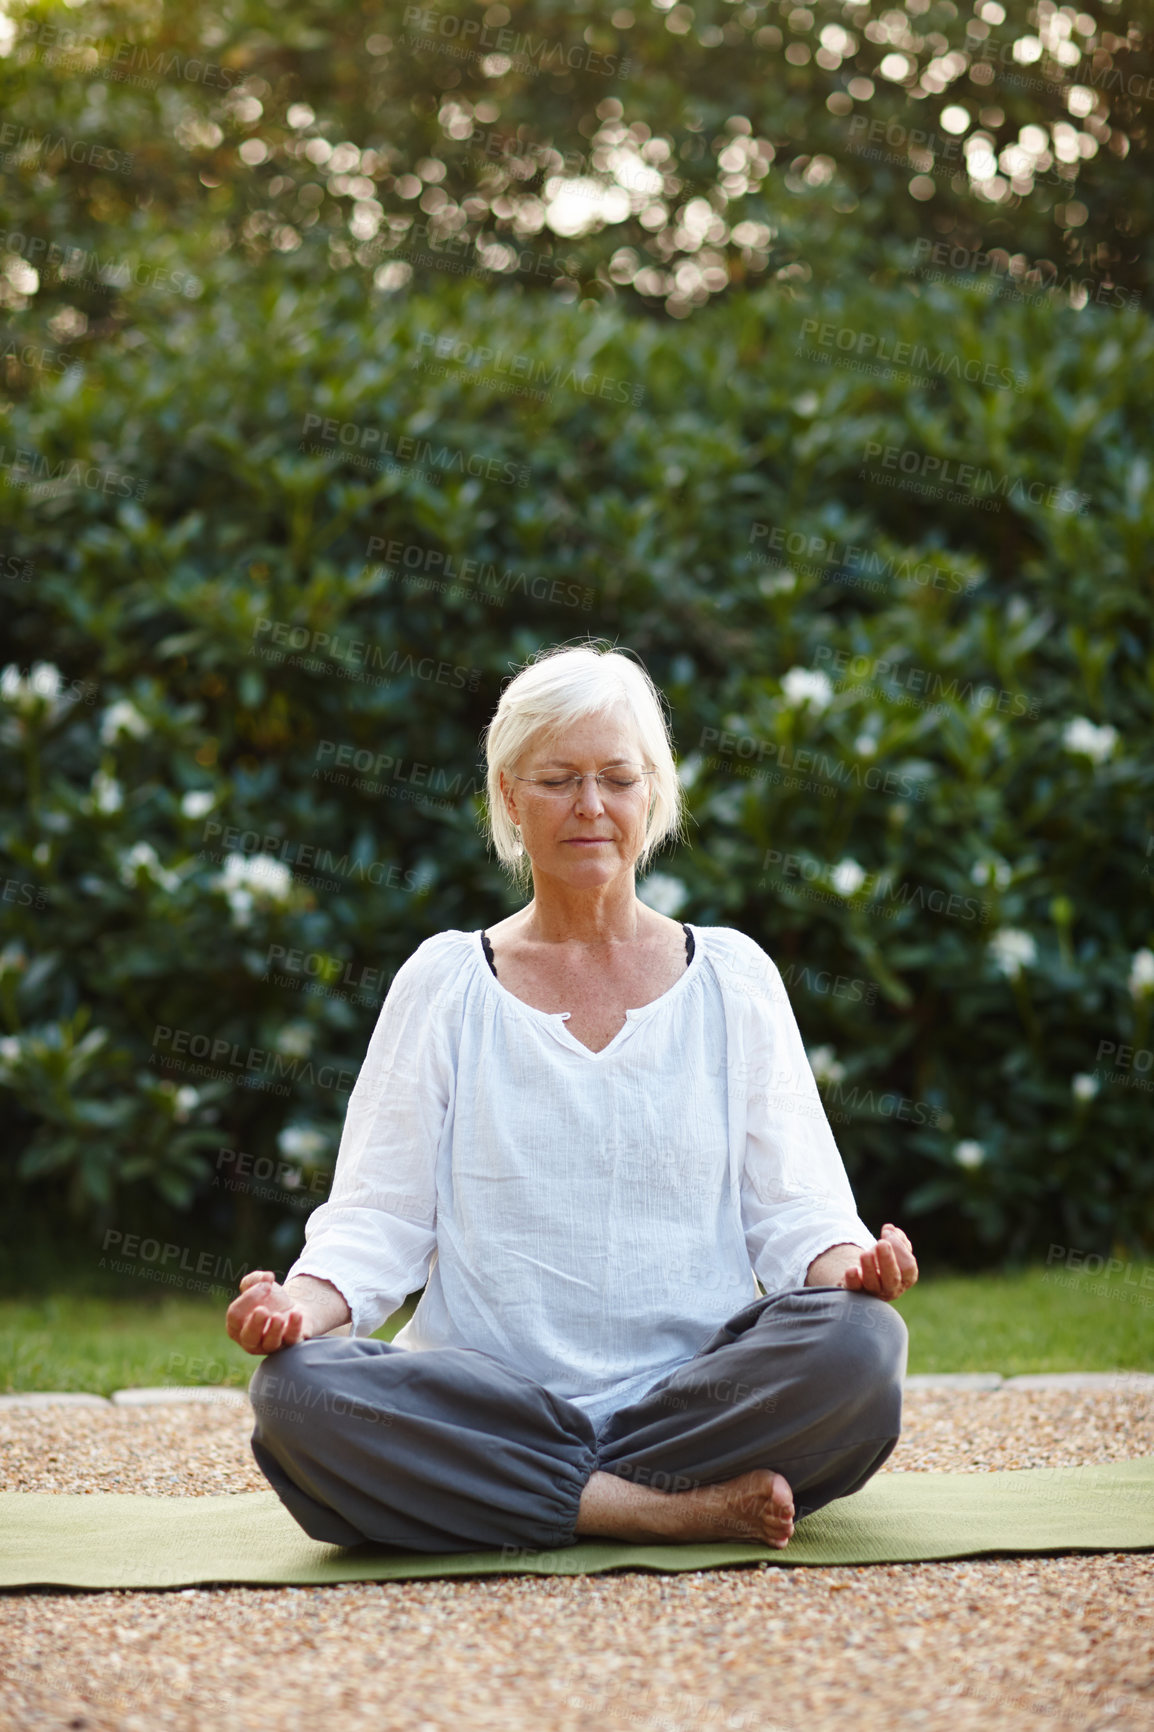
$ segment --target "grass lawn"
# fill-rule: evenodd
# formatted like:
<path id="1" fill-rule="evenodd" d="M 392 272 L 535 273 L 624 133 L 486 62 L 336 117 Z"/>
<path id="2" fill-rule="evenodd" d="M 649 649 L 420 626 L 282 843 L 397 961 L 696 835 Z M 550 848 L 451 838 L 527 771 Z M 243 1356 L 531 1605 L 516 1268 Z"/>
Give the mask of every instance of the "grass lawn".
<path id="1" fill-rule="evenodd" d="M 996 1371 L 1009 1375 L 1023 1372 L 1131 1369 L 1154 1370 L 1154 1291 L 1140 1288 L 1134 1268 L 1129 1269 L 1134 1284 L 1035 1268 L 1015 1275 L 925 1278 L 897 1304 L 911 1331 L 909 1372 Z M 223 1304 L 164 1296 L 151 1303 L 61 1294 L 42 1299 L 0 1299 L 0 1391 L 67 1390 L 105 1394 L 131 1386 L 198 1384 L 246 1385 L 257 1362 L 227 1339 L 223 1326 Z M 377 1333 L 389 1340 L 412 1311 L 412 1300 Z"/>

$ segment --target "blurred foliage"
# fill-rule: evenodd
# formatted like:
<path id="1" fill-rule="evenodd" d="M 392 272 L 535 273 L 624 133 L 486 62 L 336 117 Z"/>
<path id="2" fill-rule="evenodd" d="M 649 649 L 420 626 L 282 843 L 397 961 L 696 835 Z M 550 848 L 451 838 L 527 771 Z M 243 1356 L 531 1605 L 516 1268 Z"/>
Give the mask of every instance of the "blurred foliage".
<path id="1" fill-rule="evenodd" d="M 101 333 L 122 315 L 113 252 L 150 280 L 179 266 L 187 280 L 230 251 L 253 263 L 271 254 L 281 281 L 338 269 L 394 287 L 447 270 L 477 270 L 575 298 L 626 299 L 682 317 L 732 284 L 843 266 L 852 255 L 892 277 L 917 271 L 927 242 L 998 257 L 1001 270 L 1075 299 L 1148 290 L 1152 197 L 1149 127 L 1154 71 L 1148 25 L 1108 0 L 1087 0 L 1088 11 L 1037 0 L 980 0 L 972 14 L 953 0 L 911 0 L 904 9 L 867 0 L 700 0 L 605 10 L 587 2 L 433 6 L 282 3 L 27 5 L 9 2 L 8 54 L 0 61 L 0 109 L 20 118 L 3 175 L 7 230 L 68 252 L 61 261 L 41 252 L 43 309 L 64 297 Z"/>
<path id="2" fill-rule="evenodd" d="M 1107 73 L 1146 78 L 1145 41 L 1117 17 L 1014 7 L 999 34 L 1041 45 L 1026 69 L 1055 86 L 1045 97 L 997 76 L 996 146 L 1086 107 L 1108 133 L 1059 193 L 937 177 L 934 196 L 845 148 L 854 113 L 912 130 L 993 88 L 945 58 L 983 39 L 951 4 L 917 9 L 686 7 L 589 15 L 539 2 L 511 19 L 523 37 L 631 57 L 629 71 L 549 73 L 419 49 L 404 10 L 256 5 L 14 11 L 0 78 L 29 135 L 5 166 L 1 288 L 10 322 L 3 424 L 3 921 L 0 1076 L 14 1124 L 2 1159 L 33 1223 L 69 1213 L 92 1231 L 181 1220 L 182 1242 L 297 1248 L 305 1202 L 331 1165 L 350 1084 L 392 972 L 428 933 L 487 924 L 518 904 L 479 836 L 480 735 L 508 674 L 540 645 L 601 635 L 640 654 L 669 699 L 693 820 L 691 845 L 663 856 L 643 893 L 669 913 L 749 931 L 782 966 L 865 1217 L 906 1222 L 927 1254 L 967 1261 L 1154 1242 L 1154 1168 L 1142 1091 L 1096 1059 L 1101 1042 L 1149 1050 L 1153 479 L 1147 454 L 1154 334 L 1144 307 L 1150 189 L 1142 98 L 1117 93 Z M 992 299 L 990 265 L 918 274 L 941 238 L 1001 254 L 1018 292 Z M 800 58 L 835 18 L 853 43 Z M 241 1150 L 273 1176 L 228 1189 Z M 562 229 L 582 200 L 602 213 L 583 234 Z M 509 22 L 493 7 L 459 15 L 494 31 Z M 664 181 L 641 188 L 630 151 Z"/>

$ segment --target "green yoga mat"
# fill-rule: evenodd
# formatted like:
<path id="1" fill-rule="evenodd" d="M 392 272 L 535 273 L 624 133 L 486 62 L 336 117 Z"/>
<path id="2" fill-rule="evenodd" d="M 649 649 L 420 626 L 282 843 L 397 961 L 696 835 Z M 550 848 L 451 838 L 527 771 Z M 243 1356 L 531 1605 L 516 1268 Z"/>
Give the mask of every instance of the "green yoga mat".
<path id="1" fill-rule="evenodd" d="M 188 1499 L 112 1494 L 72 1495 L 0 1492 L 0 1587 L 173 1588 L 209 1584 L 311 1585 L 352 1581 L 508 1574 L 573 1575 L 621 1570 L 681 1571 L 760 1562 L 782 1566 L 854 1565 L 947 1559 L 961 1556 L 1154 1549 L 1154 1461 L 1152 1457 L 1100 1466 L 964 1474 L 883 1472 L 859 1492 L 803 1519 L 785 1551 L 752 1544 L 637 1545 L 597 1540 L 551 1551 L 501 1550 L 431 1556 L 366 1545 L 347 1549 L 311 1541 L 297 1526 L 272 1491 Z"/>

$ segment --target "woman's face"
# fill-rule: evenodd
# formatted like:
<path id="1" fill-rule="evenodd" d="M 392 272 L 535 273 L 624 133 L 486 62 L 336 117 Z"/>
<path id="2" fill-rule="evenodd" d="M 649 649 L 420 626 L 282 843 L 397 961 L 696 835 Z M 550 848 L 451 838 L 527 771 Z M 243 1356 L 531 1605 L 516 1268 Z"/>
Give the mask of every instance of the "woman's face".
<path id="1" fill-rule="evenodd" d="M 527 747 L 512 779 L 502 775 L 502 791 L 536 875 L 556 878 L 573 887 L 596 887 L 633 868 L 644 844 L 646 819 L 653 794 L 653 776 L 644 777 L 630 790 L 621 792 L 599 787 L 593 773 L 617 769 L 622 773 L 648 767 L 627 718 L 603 715 L 584 718 L 561 735 L 536 737 Z M 563 795 L 517 780 L 516 776 L 555 781 L 581 773 L 585 776 L 578 790 L 567 789 Z"/>

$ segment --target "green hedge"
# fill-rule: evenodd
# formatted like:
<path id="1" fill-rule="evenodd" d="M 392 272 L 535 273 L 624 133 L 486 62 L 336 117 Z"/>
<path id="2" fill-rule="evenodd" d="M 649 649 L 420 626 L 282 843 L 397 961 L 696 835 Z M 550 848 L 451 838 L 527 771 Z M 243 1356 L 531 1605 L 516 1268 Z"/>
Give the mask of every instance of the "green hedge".
<path id="1" fill-rule="evenodd" d="M 347 1095 L 390 975 L 427 933 L 488 923 L 516 904 L 478 829 L 479 735 L 511 670 L 540 645 L 600 635 L 639 654 L 667 694 L 694 822 L 691 844 L 661 858 L 644 894 L 680 917 L 749 931 L 781 965 L 866 1219 L 904 1221 L 925 1253 L 969 1262 L 1041 1252 L 1050 1244 L 1150 1247 L 1154 1169 L 1140 1065 L 1150 1061 L 1150 917 L 1152 473 L 1143 452 L 1154 378 L 1154 336 L 1145 314 L 989 303 L 975 285 L 848 283 L 735 291 L 681 325 L 453 282 L 389 296 L 344 273 L 310 289 L 223 257 L 193 297 L 174 297 L 106 339 L 101 363 L 41 381 L 6 416 L 9 631 L 4 682 L 7 945 L 0 959 L 1 1079 L 16 1117 L 3 1157 L 30 1231 L 69 1208 L 92 1244 L 128 1222 L 291 1253 L 334 1154 Z M 902 370 L 870 373 L 844 365 L 881 344 Z M 235 1192 L 227 1148 L 264 1164 Z M 207 1041 L 219 1078 L 181 1069 Z"/>

